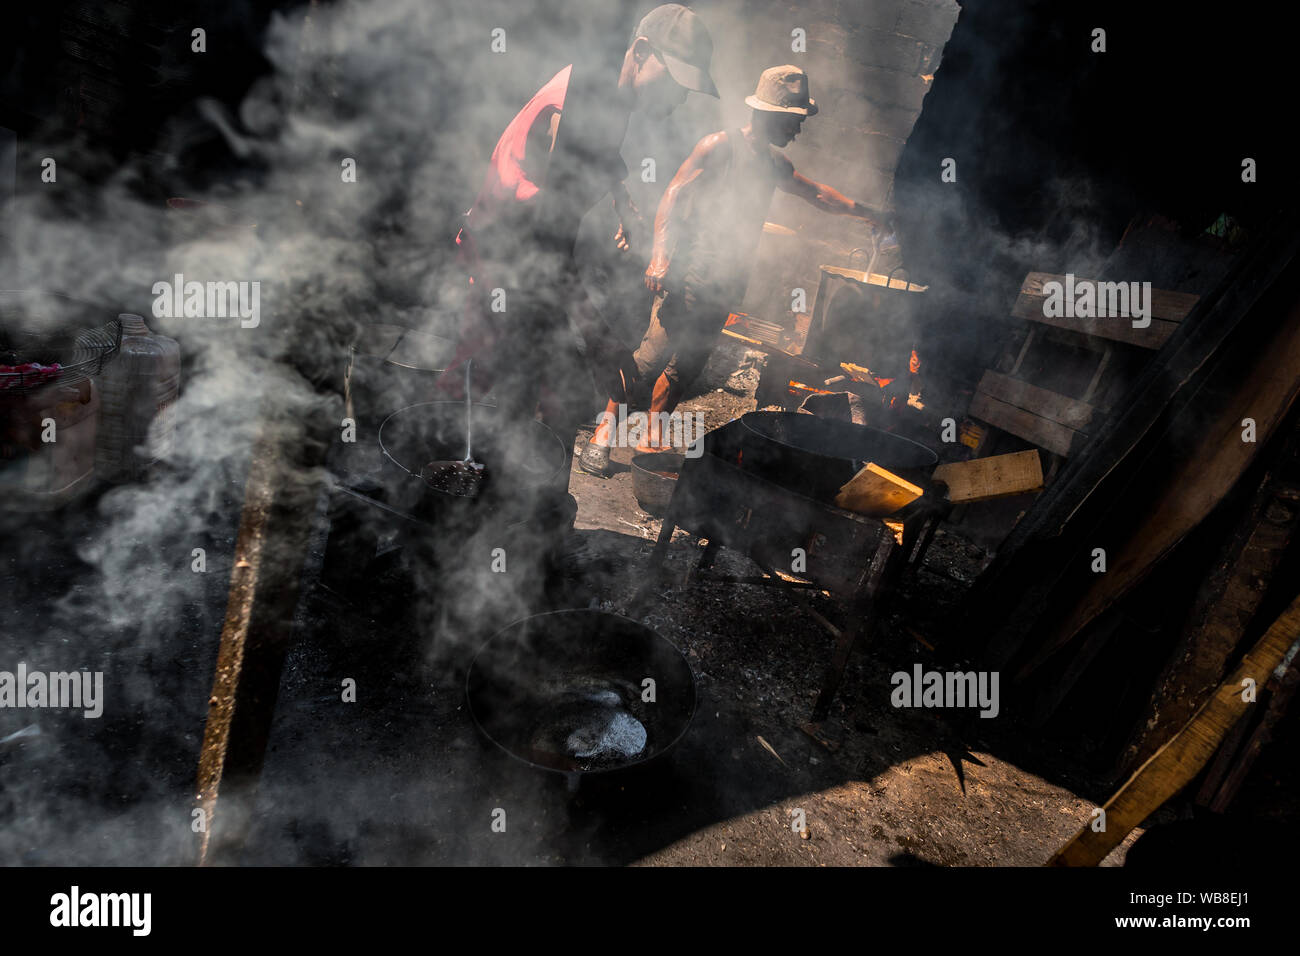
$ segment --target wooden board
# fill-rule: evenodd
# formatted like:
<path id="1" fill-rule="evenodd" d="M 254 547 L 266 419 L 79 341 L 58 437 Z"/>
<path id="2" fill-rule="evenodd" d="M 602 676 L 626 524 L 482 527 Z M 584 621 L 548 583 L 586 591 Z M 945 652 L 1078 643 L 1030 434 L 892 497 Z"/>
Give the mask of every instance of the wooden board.
<path id="1" fill-rule="evenodd" d="M 1150 315 L 1153 320 L 1165 320 L 1176 324 L 1186 318 L 1199 300 L 1199 295 L 1152 288 L 1151 293 L 1151 308 Z M 1065 276 L 1040 272 L 1029 272 L 1022 284 L 1020 293 L 1044 299 L 1043 288 L 1046 283 L 1053 281 L 1065 284 Z M 1076 289 L 1086 284 L 1090 284 L 1097 281 L 1076 276 L 1073 281 Z"/>
<path id="2" fill-rule="evenodd" d="M 1101 317 L 1049 317 L 1044 315 L 1043 306 L 1046 299 L 1043 289 L 1046 283 L 1054 281 L 1065 285 L 1065 276 L 1031 271 L 1026 277 L 1012 310 L 1012 316 L 1088 335 L 1127 343 L 1149 349 L 1159 349 L 1200 299 L 1196 295 L 1152 288 L 1150 299 L 1150 324 L 1144 328 L 1134 328 L 1131 319 L 1117 316 Z M 1074 277 L 1074 289 L 1095 284 L 1096 280 Z"/>
<path id="3" fill-rule="evenodd" d="M 1105 829 L 1099 832 L 1086 825 L 1047 862 L 1053 866 L 1096 866 L 1134 829 L 1190 782 L 1209 761 L 1229 731 L 1256 702 L 1243 700 L 1244 680 L 1253 679 L 1258 694 L 1300 635 L 1300 600 L 1298 596 L 1269 629 L 1223 684 L 1170 741 L 1162 747 L 1105 803 Z"/>
<path id="4" fill-rule="evenodd" d="M 1024 439 L 1044 449 L 1066 457 L 1075 449 L 1077 435 L 1079 445 L 1086 443 L 1086 437 L 1067 426 L 1027 411 L 983 393 L 977 392 L 972 401 L 968 412 L 971 416 Z"/>
<path id="5" fill-rule="evenodd" d="M 948 500 L 955 503 L 966 503 L 990 500 L 1040 489 L 1044 485 L 1040 456 L 1038 450 L 1030 449 L 1025 451 L 940 465 L 933 473 L 933 479 L 946 483 L 948 487 Z"/>
<path id="6" fill-rule="evenodd" d="M 1097 410 L 1090 404 L 990 369 L 986 371 L 978 386 L 977 391 L 1077 431 L 1087 431 Z"/>
<path id="7" fill-rule="evenodd" d="M 1021 293 L 1017 298 L 1010 313 L 1015 317 L 1081 334 L 1125 343 L 1153 350 L 1160 349 L 1177 327 L 1177 323 L 1154 318 L 1146 328 L 1134 328 L 1130 319 L 1113 317 L 1098 318 L 1058 317 L 1048 317 L 1043 314 L 1043 296 L 1032 296 Z"/>
<path id="8" fill-rule="evenodd" d="M 868 463 L 848 482 L 842 486 L 835 500 L 837 506 L 854 512 L 877 517 L 892 514 L 923 495 L 923 489 L 873 463 Z"/>
<path id="9" fill-rule="evenodd" d="M 819 268 L 824 272 L 851 279 L 866 284 L 877 285 L 896 290 L 905 290 L 915 292 L 924 292 L 929 286 L 914 284 L 905 277 L 896 276 L 892 277 L 880 274 L 827 265 L 823 265 Z"/>

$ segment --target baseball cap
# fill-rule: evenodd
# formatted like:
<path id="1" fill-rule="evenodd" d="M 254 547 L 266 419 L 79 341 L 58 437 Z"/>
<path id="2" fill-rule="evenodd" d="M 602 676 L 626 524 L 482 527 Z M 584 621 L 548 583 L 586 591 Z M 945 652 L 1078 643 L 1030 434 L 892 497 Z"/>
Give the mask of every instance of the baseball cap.
<path id="1" fill-rule="evenodd" d="M 776 112 L 799 113 L 809 117 L 819 112 L 815 102 L 810 96 L 808 76 L 801 68 L 791 65 L 783 65 L 764 70 L 760 77 L 754 94 L 747 97 L 744 103 L 754 109 Z"/>
<path id="2" fill-rule="evenodd" d="M 632 37 L 644 36 L 662 56 L 674 81 L 687 89 L 718 97 L 718 91 L 709 74 L 713 45 L 710 35 L 702 20 L 688 8 L 676 3 L 661 5 L 650 11 L 639 23 Z"/>

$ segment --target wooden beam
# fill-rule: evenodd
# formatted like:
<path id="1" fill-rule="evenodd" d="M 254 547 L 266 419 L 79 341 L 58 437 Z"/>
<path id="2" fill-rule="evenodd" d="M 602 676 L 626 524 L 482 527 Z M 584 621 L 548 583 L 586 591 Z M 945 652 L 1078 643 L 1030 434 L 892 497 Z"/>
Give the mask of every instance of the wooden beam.
<path id="1" fill-rule="evenodd" d="M 292 440 L 283 436 L 295 434 L 284 423 L 268 416 L 253 453 L 235 549 L 235 561 L 201 751 L 198 778 L 199 803 L 207 825 L 200 837 L 199 864 L 235 863 L 248 834 L 284 662 L 292 640 L 294 611 L 298 600 L 311 523 L 324 475 L 319 467 L 326 445 L 311 431 Z"/>
<path id="2" fill-rule="evenodd" d="M 1043 485 L 1043 474 L 1038 450 L 1031 450 L 941 465 L 933 473 L 933 479 L 944 482 L 948 487 L 948 500 L 954 503 L 966 503 L 990 500 L 1041 489 Z"/>
<path id="3" fill-rule="evenodd" d="M 1068 457 L 1076 444 L 1085 442 L 1087 437 L 1068 427 L 985 394 L 977 392 L 971 403 L 968 414 L 1057 454 Z"/>
<path id="4" fill-rule="evenodd" d="M 1152 757 L 1105 803 L 1105 830 L 1097 831 L 1085 826 L 1048 861 L 1049 866 L 1096 866 L 1137 826 L 1182 789 L 1202 770 L 1235 723 L 1255 704 L 1244 699 L 1246 681 L 1253 681 L 1258 693 L 1300 636 L 1300 597 L 1296 597 L 1223 684 L 1182 729 Z"/>

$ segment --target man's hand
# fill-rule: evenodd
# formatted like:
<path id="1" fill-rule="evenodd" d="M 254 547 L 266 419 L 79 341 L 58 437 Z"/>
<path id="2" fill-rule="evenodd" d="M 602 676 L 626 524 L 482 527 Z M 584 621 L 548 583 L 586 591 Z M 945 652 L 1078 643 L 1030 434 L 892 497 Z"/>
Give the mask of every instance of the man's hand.
<path id="1" fill-rule="evenodd" d="M 619 218 L 619 227 L 614 238 L 616 248 L 623 253 L 631 250 L 630 238 L 631 232 L 627 225 L 634 223 L 640 226 L 641 218 L 639 209 L 631 197 L 624 184 L 620 183 L 619 189 L 615 191 L 613 203 L 615 211 Z"/>
<path id="2" fill-rule="evenodd" d="M 854 200 L 852 215 L 869 223 L 878 231 L 885 234 L 896 231 L 892 214 L 888 212 L 868 206 Z"/>
<path id="3" fill-rule="evenodd" d="M 665 282 L 669 266 L 668 260 L 664 257 L 656 255 L 651 260 L 645 272 L 644 280 L 646 288 L 655 293 L 665 292 Z"/>
<path id="4" fill-rule="evenodd" d="M 590 362 L 597 385 L 616 403 L 628 403 L 637 380 L 637 369 L 633 353 L 610 335 L 596 341 L 590 349 Z"/>

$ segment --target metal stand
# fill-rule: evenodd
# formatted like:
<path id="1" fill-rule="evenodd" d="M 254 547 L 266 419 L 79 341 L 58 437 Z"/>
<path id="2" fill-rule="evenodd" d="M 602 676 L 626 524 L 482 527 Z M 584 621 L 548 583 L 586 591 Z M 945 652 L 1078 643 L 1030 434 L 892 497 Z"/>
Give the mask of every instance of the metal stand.
<path id="1" fill-rule="evenodd" d="M 887 601 L 906 569 L 914 567 L 924 556 L 939 524 L 951 509 L 947 502 L 935 505 L 923 498 L 899 513 L 897 520 L 903 521 L 902 541 L 898 541 L 893 530 L 878 520 L 848 513 L 828 505 L 817 506 L 841 520 L 874 526 L 874 534 L 861 538 L 863 548 L 834 557 L 836 565 L 858 566 L 865 557 L 866 568 L 846 595 L 844 587 L 826 586 L 814 580 L 801 580 L 778 572 L 752 547 L 744 547 L 744 541 L 755 545 L 763 540 L 763 533 L 754 520 L 759 509 L 745 509 L 740 520 L 745 532 L 738 543 L 765 573 L 760 576 L 731 576 L 710 573 L 726 532 L 718 523 L 684 515 L 691 492 L 679 488 L 668 508 L 648 564 L 646 580 L 634 600 L 640 606 L 662 579 L 662 567 L 674 532 L 683 519 L 691 520 L 697 533 L 709 540 L 695 566 L 688 568 L 682 584 L 688 586 L 697 581 L 731 584 L 748 584 L 785 588 L 795 595 L 807 590 L 820 590 L 834 597 L 837 590 L 842 594 L 849 624 L 841 630 L 810 607 L 810 615 L 832 635 L 836 642 L 811 718 L 815 724 L 825 720 L 841 682 L 849 659 L 859 640 L 871 637 L 887 607 Z M 840 573 L 839 581 L 849 577 Z"/>

